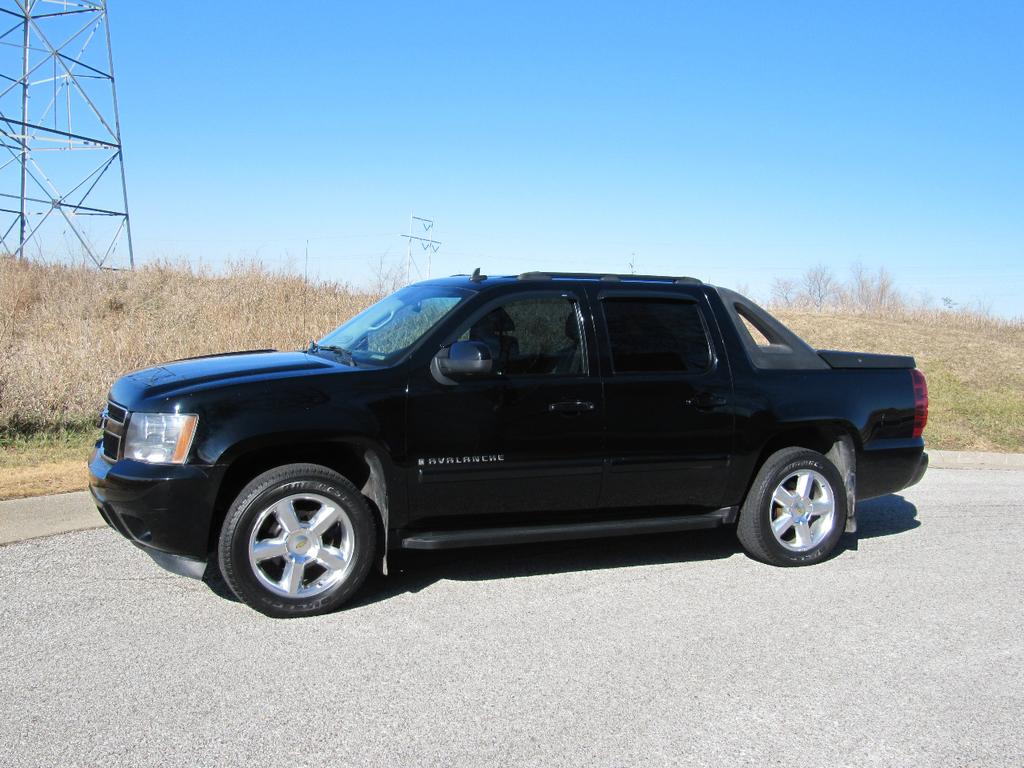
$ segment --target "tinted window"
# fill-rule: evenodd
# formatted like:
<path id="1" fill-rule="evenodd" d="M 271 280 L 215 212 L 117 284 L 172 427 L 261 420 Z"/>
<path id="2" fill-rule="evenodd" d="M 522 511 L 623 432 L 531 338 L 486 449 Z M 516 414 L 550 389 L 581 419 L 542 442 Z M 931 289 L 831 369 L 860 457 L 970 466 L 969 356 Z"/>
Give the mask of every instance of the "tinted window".
<path id="1" fill-rule="evenodd" d="M 481 341 L 490 348 L 495 371 L 505 375 L 579 375 L 585 371 L 585 359 L 577 312 L 574 302 L 561 296 L 509 301 L 478 319 L 462 333 L 459 339 Z"/>
<path id="2" fill-rule="evenodd" d="M 612 349 L 613 367 L 616 373 L 637 372 L 698 372 L 708 369 L 711 361 L 709 344 L 697 304 L 667 299 L 607 298 L 602 302 Z"/>

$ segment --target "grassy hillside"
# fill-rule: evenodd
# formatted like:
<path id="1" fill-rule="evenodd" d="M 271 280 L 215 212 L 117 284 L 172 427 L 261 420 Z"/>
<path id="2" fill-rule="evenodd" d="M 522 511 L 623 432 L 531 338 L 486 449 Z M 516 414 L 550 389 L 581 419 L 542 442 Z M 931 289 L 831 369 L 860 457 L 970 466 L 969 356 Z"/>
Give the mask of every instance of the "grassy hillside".
<path id="1" fill-rule="evenodd" d="M 232 350 L 270 348 L 295 349 L 352 316 L 375 298 L 338 283 L 307 283 L 298 275 L 271 272 L 252 264 L 239 264 L 224 275 L 207 274 L 179 265 L 155 265 L 127 273 L 20 262 L 0 256 L 0 433 L 25 435 L 95 420 L 111 382 L 126 372 L 168 360 Z"/>
<path id="2" fill-rule="evenodd" d="M 224 274 L 210 274 L 173 264 L 150 266 L 131 272 L 103 272 L 88 268 L 22 263 L 0 256 L 0 498 L 83 486 L 82 464 L 95 419 L 111 382 L 123 373 L 166 360 L 239 349 L 296 348 L 355 314 L 376 297 L 340 283 L 306 281 L 293 274 L 270 272 L 258 265 L 240 264 Z M 932 409 L 926 439 L 935 448 L 1024 451 L 1024 326 L 957 312 L 824 313 L 788 310 L 779 316 L 815 347 L 912 354 L 928 377 Z"/>

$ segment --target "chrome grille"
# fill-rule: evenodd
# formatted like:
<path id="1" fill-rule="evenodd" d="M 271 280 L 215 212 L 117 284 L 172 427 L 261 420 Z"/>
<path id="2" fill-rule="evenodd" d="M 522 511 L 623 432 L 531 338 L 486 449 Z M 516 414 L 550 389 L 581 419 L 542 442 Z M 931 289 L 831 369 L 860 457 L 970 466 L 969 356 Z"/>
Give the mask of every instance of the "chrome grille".
<path id="1" fill-rule="evenodd" d="M 128 416 L 128 411 L 112 402 L 108 402 L 103 414 L 102 422 L 103 428 L 102 452 L 105 457 L 116 462 L 122 455 L 121 445 Z"/>

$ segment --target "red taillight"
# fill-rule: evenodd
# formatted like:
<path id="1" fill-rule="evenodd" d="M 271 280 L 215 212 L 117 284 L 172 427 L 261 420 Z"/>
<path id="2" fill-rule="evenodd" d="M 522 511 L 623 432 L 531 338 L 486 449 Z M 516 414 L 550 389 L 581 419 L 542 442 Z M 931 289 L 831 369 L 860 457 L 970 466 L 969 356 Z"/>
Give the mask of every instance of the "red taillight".
<path id="1" fill-rule="evenodd" d="M 914 393 L 914 413 L 913 438 L 921 437 L 927 423 L 929 403 L 927 383 L 923 372 L 916 368 L 911 371 L 912 384 Z"/>

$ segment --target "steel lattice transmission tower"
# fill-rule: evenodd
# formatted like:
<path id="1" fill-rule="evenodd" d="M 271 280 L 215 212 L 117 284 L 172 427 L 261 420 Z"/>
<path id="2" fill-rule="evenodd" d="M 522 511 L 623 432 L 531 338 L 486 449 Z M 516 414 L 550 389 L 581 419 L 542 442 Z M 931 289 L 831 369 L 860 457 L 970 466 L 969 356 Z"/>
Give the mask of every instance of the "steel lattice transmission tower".
<path id="1" fill-rule="evenodd" d="M 425 218 L 411 215 L 409 235 L 400 235 L 407 239 L 406 278 L 407 283 L 411 281 L 412 271 L 414 267 L 422 279 L 422 274 L 412 255 L 412 242 L 418 242 L 427 254 L 427 266 L 426 277 L 430 278 L 431 264 L 431 255 L 437 253 L 442 243 L 434 239 L 433 234 L 435 223 L 433 219 Z M 417 224 L 421 227 L 425 236 L 420 236 L 415 234 Z"/>
<path id="2" fill-rule="evenodd" d="M 24 258 L 29 247 L 49 256 L 82 255 L 98 266 L 134 266 L 106 0 L 0 0 L 0 156 L 0 248 Z"/>

